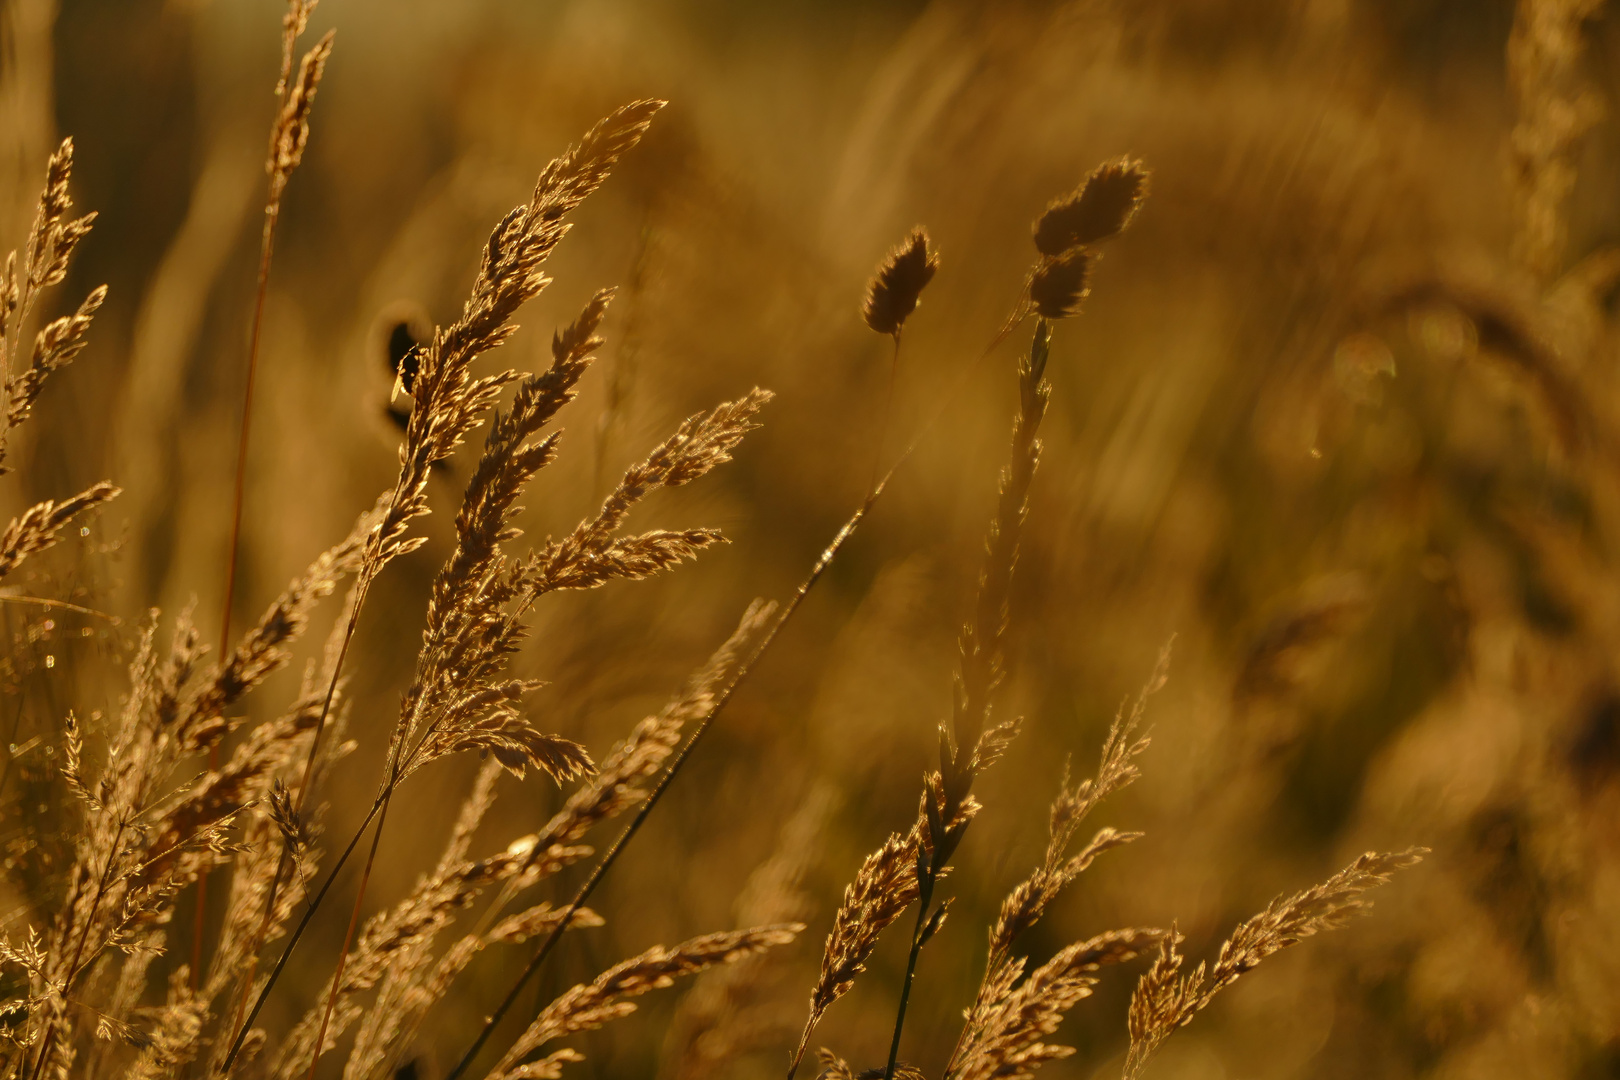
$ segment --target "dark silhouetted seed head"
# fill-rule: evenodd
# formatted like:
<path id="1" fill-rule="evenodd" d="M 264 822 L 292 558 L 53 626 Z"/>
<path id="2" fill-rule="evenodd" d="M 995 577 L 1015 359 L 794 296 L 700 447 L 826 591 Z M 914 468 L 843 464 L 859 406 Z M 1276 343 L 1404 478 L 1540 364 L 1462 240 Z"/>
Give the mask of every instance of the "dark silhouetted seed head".
<path id="1" fill-rule="evenodd" d="M 938 254 L 929 248 L 929 237 L 923 228 L 919 227 L 912 230 L 906 241 L 890 252 L 869 284 L 863 315 L 868 326 L 876 332 L 897 335 L 903 323 L 916 307 L 920 294 L 933 277 L 938 266 Z"/>
<path id="2" fill-rule="evenodd" d="M 1035 224 L 1033 231 L 1035 245 L 1044 256 L 1055 257 L 1075 246 L 1094 243 L 1116 235 L 1127 226 L 1146 196 L 1149 174 L 1142 162 L 1127 158 L 1120 158 L 1097 167 L 1076 191 L 1051 203 Z"/>
<path id="3" fill-rule="evenodd" d="M 1089 275 L 1095 256 L 1082 247 L 1075 247 L 1055 257 L 1043 257 L 1033 273 L 1030 284 L 1030 298 L 1038 314 L 1050 320 L 1067 318 L 1077 314 L 1081 303 L 1089 292 Z"/>

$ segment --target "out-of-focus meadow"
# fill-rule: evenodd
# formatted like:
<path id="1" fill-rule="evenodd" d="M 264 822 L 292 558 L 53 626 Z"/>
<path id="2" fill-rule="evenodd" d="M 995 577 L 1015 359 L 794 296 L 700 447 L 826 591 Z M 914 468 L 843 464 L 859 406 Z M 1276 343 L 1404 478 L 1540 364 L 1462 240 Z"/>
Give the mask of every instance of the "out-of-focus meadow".
<path id="1" fill-rule="evenodd" d="M 789 838 L 804 854 L 802 933 L 748 1003 L 758 1039 L 711 1075 L 781 1076 L 841 891 L 866 853 L 909 823 L 950 697 L 957 631 L 971 604 L 1012 413 L 1023 332 L 983 355 L 1025 284 L 1032 218 L 1101 160 L 1130 153 L 1154 171 L 1146 207 L 1097 264 L 1084 314 L 1057 327 L 1049 364 L 1054 391 L 1013 593 L 1001 714 L 1025 717 L 1024 733 L 976 790 L 985 806 L 955 860 L 950 920 L 922 958 L 902 1057 L 939 1073 L 984 964 L 983 927 L 1045 849 L 1046 811 L 1065 769 L 1088 776 L 1111 718 L 1175 638 L 1139 781 L 1097 815 L 1146 837 L 1099 860 L 1021 946 L 1034 957 L 1113 926 L 1178 926 L 1195 960 L 1274 896 L 1319 881 L 1363 850 L 1426 845 L 1433 854 L 1375 894 L 1372 913 L 1266 963 L 1166 1044 L 1150 1077 L 1601 1077 L 1620 1070 L 1620 415 L 1614 302 L 1620 225 L 1620 11 L 1549 0 L 1084 0 L 1069 3 L 324 0 L 311 29 L 338 29 L 302 164 L 287 193 L 266 308 L 236 610 L 249 620 L 393 480 L 401 428 L 390 412 L 389 337 L 456 317 L 490 227 L 527 194 L 540 167 L 617 104 L 652 95 L 672 102 L 575 220 L 497 365 L 533 370 L 594 290 L 618 284 L 600 360 L 562 421 L 560 456 L 523 499 L 526 538 L 566 533 L 680 418 L 761 385 L 778 394 L 730 465 L 637 511 L 645 527 L 721 526 L 731 542 L 656 580 L 546 597 L 515 669 L 547 682 L 529 706 L 539 725 L 603 753 L 701 664 L 754 596 L 785 599 L 865 493 L 886 422 L 888 454 L 945 409 L 590 903 L 606 925 L 571 933 L 518 1012 L 648 946 L 730 926 L 750 874 Z M 145 608 L 194 609 L 205 642 L 217 633 L 282 4 L 251 0 L 8 0 L 0 84 L 0 247 L 20 243 L 57 139 L 75 138 L 74 201 L 102 215 L 77 255 L 64 295 L 111 285 L 84 354 L 49 384 L 0 494 L 3 517 L 108 475 L 125 493 L 7 585 L 123 618 L 1 604 L 0 709 L 8 912 L 45 920 L 74 807 L 55 783 L 62 716 L 116 713 L 128 651 Z M 368 806 L 473 455 L 464 451 L 432 479 L 428 545 L 392 566 L 370 595 L 347 666 L 353 752 L 326 782 L 327 847 L 347 836 Z M 478 765 L 466 756 L 429 767 L 400 787 L 368 892 L 367 912 L 397 900 L 433 863 Z M 685 986 L 645 998 L 638 1014 L 579 1038 L 581 1076 L 693 1076 Z M 866 277 L 916 223 L 929 227 L 942 265 L 906 329 L 889 420 L 890 343 L 859 319 Z M 907 952 L 897 929 L 814 1036 L 861 1068 L 882 1065 Z M 1046 1067 L 1052 1078 L 1118 1075 L 1136 966 L 1108 971 L 1057 1036 L 1080 1052 Z M 424 1027 L 412 1060 L 423 1080 L 444 1076 L 522 963 L 492 949 Z M 260 1021 L 283 1030 L 318 994 L 345 933 L 346 901 L 323 910 Z M 491 850 L 546 821 L 563 796 L 547 776 L 508 784 L 480 835 Z M 241 706 L 268 717 L 290 698 L 340 605 L 330 602 L 292 665 Z M 564 902 L 583 868 L 543 884 Z M 158 974 L 188 953 L 178 929 Z"/>

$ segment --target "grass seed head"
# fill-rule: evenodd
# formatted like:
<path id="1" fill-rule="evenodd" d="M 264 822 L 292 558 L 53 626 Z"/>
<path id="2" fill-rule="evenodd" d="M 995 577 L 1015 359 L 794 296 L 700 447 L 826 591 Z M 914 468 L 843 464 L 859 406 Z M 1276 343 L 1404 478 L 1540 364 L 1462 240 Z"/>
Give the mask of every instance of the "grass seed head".
<path id="1" fill-rule="evenodd" d="M 1076 191 L 1051 203 L 1033 226 L 1034 243 L 1042 255 L 1056 257 L 1076 246 L 1093 244 L 1117 235 L 1128 225 L 1142 204 L 1148 192 L 1149 172 L 1140 161 L 1123 157 L 1097 166 Z"/>
<path id="2" fill-rule="evenodd" d="M 905 241 L 890 252 L 868 285 L 868 294 L 863 310 L 864 320 L 871 329 L 881 334 L 898 335 L 905 321 L 916 308 L 922 291 L 932 279 L 938 267 L 938 252 L 931 250 L 927 231 L 920 226 L 913 229 Z"/>
<path id="3" fill-rule="evenodd" d="M 1078 314 L 1081 304 L 1089 293 L 1090 272 L 1095 256 L 1085 248 L 1075 247 L 1058 255 L 1043 257 L 1032 274 L 1029 290 L 1030 299 L 1039 315 L 1050 320 L 1065 319 Z"/>

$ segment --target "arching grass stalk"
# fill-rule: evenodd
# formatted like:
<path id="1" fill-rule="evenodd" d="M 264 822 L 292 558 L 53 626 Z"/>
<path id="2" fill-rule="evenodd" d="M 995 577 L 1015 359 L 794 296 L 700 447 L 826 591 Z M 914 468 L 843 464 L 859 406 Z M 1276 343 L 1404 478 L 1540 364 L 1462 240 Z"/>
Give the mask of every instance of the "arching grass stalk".
<path id="1" fill-rule="evenodd" d="M 294 49 L 318 0 L 290 0 L 283 22 L 281 67 L 275 92 L 279 108 L 272 125 L 265 167 L 269 176 L 253 309 L 249 331 L 247 366 L 239 424 L 225 580 L 223 593 L 218 655 L 222 664 L 229 651 L 233 605 L 238 571 L 252 416 L 264 311 L 282 200 L 289 180 L 300 163 L 309 135 L 309 114 L 333 44 L 332 30 L 302 57 L 296 82 L 293 77 Z M 201 969 L 207 902 L 208 875 L 205 870 L 197 878 L 190 979 L 194 992 Z M 210 772 L 219 768 L 219 743 L 209 746 L 208 761 Z M 276 886 L 272 884 L 272 911 Z"/>
<path id="2" fill-rule="evenodd" d="M 569 229 L 565 216 L 605 181 L 619 158 L 637 144 L 664 102 L 650 99 L 633 102 L 614 111 L 541 172 L 528 202 L 509 212 L 492 231 L 466 305 L 457 321 L 435 331 L 431 342 L 420 351 L 417 368 L 406 388 L 413 396 L 396 485 L 369 540 L 366 559 L 356 581 L 356 593 L 306 761 L 298 808 L 300 814 L 341 672 L 370 585 L 385 563 L 423 542 L 405 538 L 410 522 L 430 512 L 426 491 L 431 467 L 449 457 L 495 404 L 501 392 L 518 376 L 512 371 L 474 378 L 470 370 L 475 359 L 505 342 L 515 328 L 510 319 L 550 281 L 540 268 Z M 373 807 L 307 909 L 245 1019 L 239 1006 L 235 1037 L 221 1067 L 227 1073 L 241 1051 L 249 1030 L 338 872 L 407 769 L 398 768 L 400 745 L 395 745 L 388 778 Z M 261 926 L 268 927 L 275 897 L 272 891 Z M 244 1002 L 251 989 L 252 967 L 244 984 Z"/>
<path id="3" fill-rule="evenodd" d="M 877 500 L 901 462 L 897 462 L 872 488 L 863 502 L 826 547 L 785 608 L 735 674 L 670 763 L 638 811 L 580 888 L 496 1009 L 490 1014 L 478 1036 L 445 1080 L 458 1080 L 472 1063 L 528 983 L 539 970 L 570 923 L 652 811 L 702 737 L 767 651 Z"/>
<path id="4" fill-rule="evenodd" d="M 1012 575 L 1017 562 L 1021 527 L 1040 453 L 1038 434 L 1051 390 L 1045 379 L 1052 325 L 1044 316 L 1037 319 L 1029 352 L 1019 367 L 1019 410 L 1014 422 L 1010 460 L 1003 474 L 996 515 L 990 526 L 974 616 L 962 633 L 951 727 L 940 730 L 940 772 L 928 775 L 924 792 L 926 838 L 916 851 L 918 907 L 883 1080 L 893 1080 L 909 999 L 921 950 L 943 923 L 948 903 L 931 907 L 936 886 L 964 836 L 976 809 L 970 791 L 977 772 L 995 758 L 1017 729 L 1017 722 L 991 727 L 991 698 L 1003 675 L 1003 644 Z"/>

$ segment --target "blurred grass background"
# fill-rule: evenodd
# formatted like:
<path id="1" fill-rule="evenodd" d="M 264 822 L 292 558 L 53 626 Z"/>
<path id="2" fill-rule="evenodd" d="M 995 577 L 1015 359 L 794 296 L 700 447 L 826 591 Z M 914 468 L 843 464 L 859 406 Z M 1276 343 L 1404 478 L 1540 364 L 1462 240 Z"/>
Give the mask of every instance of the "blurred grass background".
<path id="1" fill-rule="evenodd" d="M 904 1056 L 937 1073 L 983 962 L 982 926 L 1043 850 L 1045 812 L 1066 757 L 1084 775 L 1116 707 L 1177 639 L 1142 779 L 1102 819 L 1149 836 L 1100 862 L 1027 944 L 1034 956 L 1111 926 L 1179 924 L 1196 958 L 1275 894 L 1315 882 L 1362 849 L 1430 845 L 1432 858 L 1379 895 L 1373 917 L 1271 962 L 1168 1044 L 1153 1074 L 1168 1077 L 1620 1076 L 1620 617 L 1613 249 L 1620 236 L 1620 17 L 1604 9 L 1585 22 L 1566 84 L 1602 107 L 1573 151 L 1566 242 L 1541 266 L 1514 246 L 1525 210 L 1508 145 L 1526 107 L 1508 80 L 1509 0 L 1078 0 L 1074 3 L 324 0 L 314 26 L 339 28 L 304 165 L 289 188 L 271 283 L 237 611 L 254 614 L 391 481 L 398 430 L 387 416 L 389 333 L 454 317 L 490 224 L 526 194 L 540 166 L 613 106 L 641 95 L 671 99 L 649 137 L 583 210 L 500 366 L 531 367 L 595 288 L 619 284 L 604 355 L 566 419 L 563 453 L 526 502 L 530 537 L 563 531 L 680 418 L 758 383 L 780 395 L 734 464 L 642 512 L 649 525 L 720 524 L 733 542 L 666 579 L 549 600 L 521 666 L 551 682 L 538 700 L 553 728 L 601 753 L 699 664 L 754 595 L 785 597 L 861 497 L 881 421 L 890 346 L 858 323 L 862 284 L 881 254 L 916 222 L 930 227 L 944 265 L 907 329 L 892 431 L 911 432 L 994 336 L 1030 262 L 1028 222 L 1102 158 L 1130 152 L 1155 170 L 1148 207 L 1098 267 L 1087 312 L 1057 333 L 1046 444 L 1016 584 L 1005 711 L 1026 716 L 1025 734 L 981 786 L 986 807 L 958 859 L 951 924 L 923 962 Z M 205 636 L 218 609 L 281 6 L 271 0 L 10 0 L 0 94 L 0 199 L 8 245 L 22 235 L 50 147 L 75 137 L 75 201 L 102 214 L 64 293 L 111 284 L 86 353 L 47 389 L 5 511 L 110 476 L 126 490 L 82 541 L 37 562 L 25 589 L 131 615 L 195 603 Z M 820 789 L 836 796 L 812 863 L 810 931 L 779 957 L 780 1040 L 731 1064 L 736 1076 L 774 1076 L 791 1043 L 839 892 L 864 853 L 909 821 L 947 697 L 957 623 L 969 604 L 1012 407 L 1014 342 L 983 361 L 595 900 L 608 925 L 569 937 L 544 982 L 552 993 L 645 946 L 732 924 L 732 904 L 795 810 Z M 114 707 L 120 634 L 99 620 L 7 606 L 0 721 L 12 725 L 7 850 L 28 873 L 49 874 L 47 753 L 61 710 Z M 351 667 L 358 749 L 331 793 L 331 836 L 364 813 L 468 461 L 442 476 L 430 546 L 396 565 L 366 610 Z M 378 905 L 401 894 L 432 859 L 475 765 L 454 761 L 409 782 L 370 894 Z M 817 1036 L 861 1067 L 880 1063 L 905 952 L 898 931 Z M 584 1044 L 593 1078 L 673 1072 L 672 993 Z M 1081 1051 L 1048 1076 L 1116 1075 L 1130 978 L 1113 972 L 1061 1033 Z M 515 969 L 494 956 L 430 1024 L 418 1068 L 442 1074 Z M 321 921 L 267 1015 L 274 1025 L 301 1013 L 342 938 L 337 917 Z M 560 796 L 534 777 L 485 826 L 493 845 L 546 819 Z M 295 670 L 258 696 L 266 710 L 293 693 Z"/>

